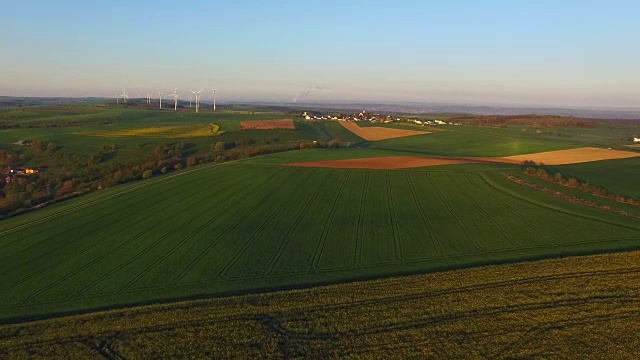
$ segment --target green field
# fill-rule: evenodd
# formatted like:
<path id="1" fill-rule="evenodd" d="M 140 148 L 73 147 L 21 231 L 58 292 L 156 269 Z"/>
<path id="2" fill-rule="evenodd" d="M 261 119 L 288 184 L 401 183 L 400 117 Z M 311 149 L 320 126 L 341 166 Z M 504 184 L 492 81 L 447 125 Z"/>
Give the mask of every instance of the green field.
<path id="1" fill-rule="evenodd" d="M 538 134 L 517 126 L 498 129 L 467 126 L 442 126 L 437 133 L 373 142 L 363 141 L 336 122 L 295 121 L 296 130 L 266 131 L 239 131 L 239 121 L 287 118 L 286 114 L 242 112 L 193 113 L 137 109 L 80 107 L 62 108 L 35 107 L 0 111 L 0 123 L 9 128 L 0 131 L 1 147 L 12 149 L 25 165 L 43 165 L 37 161 L 52 161 L 44 176 L 54 193 L 73 172 L 82 173 L 87 185 L 101 190 L 0 221 L 0 322 L 147 303 L 307 286 L 541 258 L 636 249 L 640 247 L 640 227 L 636 208 L 535 179 L 527 179 L 552 189 L 627 211 L 632 217 L 581 205 L 512 182 L 504 174 L 523 175 L 521 166 L 502 164 L 463 164 L 390 171 L 283 167 L 282 163 L 406 155 L 501 156 L 603 144 L 624 145 L 619 139 L 629 128 L 573 129 L 556 128 L 548 130 L 569 135 Z M 342 139 L 341 149 L 321 148 L 285 152 L 227 163 L 172 168 L 164 176 L 153 148 L 164 143 L 186 143 L 181 157 L 196 155 L 217 156 L 211 145 L 219 141 L 231 143 L 244 138 L 261 145 L 277 137 L 280 144 L 291 144 Z M 638 158 L 556 167 L 558 171 L 607 188 L 610 192 L 637 197 Z M 150 180 L 134 181 L 105 189 L 87 175 L 99 168 L 86 164 L 86 156 L 111 143 L 118 148 L 99 164 L 104 175 L 121 169 L 118 164 L 137 159 L 154 171 Z M 53 142 L 68 154 L 62 157 L 9 143 L 19 140 Z M 208 131 L 214 123 L 221 133 L 188 137 L 192 128 Z M 242 151 L 253 145 L 240 145 Z M 75 160 L 78 167 L 67 166 Z"/>
<path id="2" fill-rule="evenodd" d="M 187 111 L 164 111 L 141 109 L 103 109 L 92 107 L 76 107 L 56 111 L 49 108 L 32 107 L 22 110 L 0 110 L 0 125 L 9 126 L 18 125 L 22 127 L 4 129 L 0 131 L 0 148 L 4 147 L 22 154 L 33 156 L 31 148 L 11 144 L 19 140 L 32 141 L 37 140 L 44 144 L 51 142 L 68 152 L 79 155 L 92 155 L 104 145 L 114 145 L 119 149 L 109 161 L 120 162 L 142 159 L 158 145 L 179 141 L 189 144 L 190 152 L 201 154 L 209 153 L 212 143 L 220 141 L 225 142 L 234 142 L 238 139 L 252 139 L 257 145 L 264 144 L 267 138 L 276 138 L 281 143 L 300 141 L 324 141 L 335 139 L 356 143 L 363 140 L 334 122 L 318 122 L 296 121 L 296 131 L 286 130 L 264 130 L 240 131 L 240 122 L 250 120 L 270 120 L 283 118 L 287 115 L 277 113 L 229 112 L 205 112 L 197 114 Z M 209 125 L 216 124 L 223 133 L 215 136 L 196 136 L 189 138 L 183 134 L 168 132 L 163 136 L 156 134 L 136 136 L 121 136 L 120 134 L 140 130 L 163 127 L 181 129 L 187 134 L 191 129 Z M 41 165 L 37 158 L 26 164 L 36 166 Z"/>
<path id="3" fill-rule="evenodd" d="M 310 169 L 243 162 L 223 165 L 200 167 L 192 171 L 118 187 L 0 222 L 0 319 L 8 319 L 87 310 L 125 304 L 308 285 L 544 257 L 637 248 L 640 240 L 640 226 L 635 219 L 575 205 L 512 183 L 492 167 L 463 166 L 397 171 Z"/>
<path id="4" fill-rule="evenodd" d="M 0 358 L 83 358 L 308 358 L 310 353 L 319 358 L 484 358 L 511 359 L 550 358 L 600 358 L 635 359 L 640 345 L 640 302 L 638 290 L 640 251 L 575 257 L 486 267 L 285 291 L 136 307 L 16 324 L 0 325 Z"/>

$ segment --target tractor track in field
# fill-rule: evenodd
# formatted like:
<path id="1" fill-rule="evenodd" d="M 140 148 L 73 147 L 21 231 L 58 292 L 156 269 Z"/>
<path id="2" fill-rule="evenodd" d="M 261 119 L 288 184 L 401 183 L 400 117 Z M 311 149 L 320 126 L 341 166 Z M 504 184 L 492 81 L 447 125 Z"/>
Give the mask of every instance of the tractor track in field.
<path id="1" fill-rule="evenodd" d="M 15 268 L 27 265 L 31 263 L 35 260 L 40 259 L 49 255 L 53 252 L 66 247 L 82 240 L 82 237 L 94 233 L 98 233 L 102 229 L 110 226 L 120 221 L 120 219 L 114 219 L 114 220 L 99 227 L 93 228 L 87 233 L 80 235 L 75 234 L 75 240 L 61 244 L 61 245 L 54 248 L 50 251 L 36 258 L 32 258 L 27 262 L 16 266 Z M 57 237 L 72 230 L 86 225 L 86 222 L 73 228 L 58 234 L 51 236 L 15 253 L 6 256 L 5 258 L 11 256 L 18 254 L 22 252 L 27 252 L 32 248 L 36 247 L 42 243 L 50 240 L 54 237 Z M 120 208 L 113 211 L 103 216 L 103 217 L 108 218 L 113 214 L 122 210 Z M 133 206 L 141 203 L 150 201 L 150 199 L 143 199 L 129 206 Z M 187 190 L 197 187 L 199 183 L 198 183 L 188 188 Z M 11 269 L 0 272 L 0 275 L 3 274 Z M 164 210 L 168 207 L 164 207 L 159 210 Z M 165 201 L 170 202 L 170 199 Z M 161 194 L 157 195 L 161 197 Z"/>
<path id="2" fill-rule="evenodd" d="M 179 176 L 181 176 L 192 172 L 204 170 L 213 167 L 227 165 L 241 160 L 236 160 L 221 164 L 216 164 L 204 165 L 203 167 L 184 171 L 180 173 L 166 176 L 156 179 L 147 180 L 140 184 L 124 190 L 95 199 L 90 200 L 86 200 L 81 204 L 72 207 L 68 209 L 61 210 L 53 214 L 42 217 L 24 224 L 18 225 L 6 230 L 0 232 L 0 237 L 8 233 L 14 232 L 22 228 L 32 226 L 39 223 L 77 211 L 88 206 L 108 200 L 151 185 Z M 267 156 L 272 154 L 264 155 L 262 156 Z"/>
<path id="3" fill-rule="evenodd" d="M 364 182 L 362 188 L 358 218 L 357 228 L 356 245 L 354 255 L 354 268 L 361 268 L 363 265 L 363 261 L 362 257 L 363 255 L 364 229 L 364 225 L 366 209 L 366 200 L 368 191 L 369 175 L 369 170 L 365 174 Z"/>
<path id="4" fill-rule="evenodd" d="M 411 174 L 407 172 L 406 176 L 407 182 L 409 186 L 412 197 L 422 219 L 423 224 L 426 225 L 430 238 L 433 242 L 435 248 L 438 255 L 442 256 L 444 254 L 440 240 L 439 240 L 432 223 L 423 207 L 411 178 Z"/>
<path id="5" fill-rule="evenodd" d="M 135 186 L 90 200 L 82 199 L 83 203 L 68 208 L 62 209 L 52 214 L 44 216 L 35 220 L 29 221 L 23 224 L 20 224 L 8 229 L 0 231 L 0 237 L 26 227 L 29 227 L 39 223 L 47 221 L 82 209 L 88 206 L 108 200 L 154 184 L 195 172 L 206 170 L 217 167 L 229 166 L 247 160 L 249 160 L 276 155 L 279 153 L 273 153 L 262 155 L 254 156 L 248 159 L 243 159 L 233 160 L 218 164 L 204 164 L 192 169 L 184 170 L 176 174 L 167 175 L 159 178 L 146 180 Z"/>
<path id="6" fill-rule="evenodd" d="M 404 258 L 402 246 L 402 241 L 399 230 L 397 224 L 397 214 L 393 200 L 392 188 L 389 173 L 387 171 L 385 175 L 386 179 L 387 193 L 388 205 L 388 209 L 391 223 L 394 235 L 394 246 L 396 258 L 397 261 L 404 262 Z"/>
<path id="7" fill-rule="evenodd" d="M 234 267 L 246 252 L 257 239 L 259 235 L 268 225 L 285 207 L 292 198 L 297 195 L 301 188 L 303 188 L 306 182 L 315 172 L 309 172 L 303 179 L 297 178 L 298 182 L 293 189 L 287 189 L 288 194 L 278 207 L 269 214 L 261 224 L 257 227 L 240 248 L 218 273 L 218 277 L 222 279 L 232 279 L 238 277 L 228 276 L 229 271 Z"/>
<path id="8" fill-rule="evenodd" d="M 175 278 L 171 283 L 176 284 L 180 282 L 188 272 L 192 270 L 198 263 L 204 259 L 213 248 L 228 234 L 243 222 L 245 218 L 252 214 L 256 211 L 257 207 L 253 207 L 245 216 L 240 218 L 235 221 L 221 233 L 197 256 L 181 271 L 177 274 Z M 267 178 L 261 185 L 268 184 L 275 176 L 279 172 L 275 172 Z M 265 197 L 264 195 L 259 203 L 263 204 L 274 192 L 269 192 Z M 288 179 L 294 176 L 299 171 L 293 171 L 285 178 Z M 251 192 L 246 192 L 244 196 L 239 201 L 243 200 L 251 194 Z"/>
<path id="9" fill-rule="evenodd" d="M 311 208 L 311 205 L 314 203 L 329 179 L 335 172 L 330 170 L 326 175 L 323 180 L 298 216 L 292 225 L 287 231 L 282 242 L 278 248 L 275 255 L 272 258 L 268 264 L 264 274 L 268 275 L 272 275 L 274 269 L 279 262 L 286 248 L 289 244 L 293 236 L 296 232 L 302 220 L 308 213 Z"/>
<path id="10" fill-rule="evenodd" d="M 477 251 L 481 253 L 486 252 L 484 248 L 480 246 L 477 239 L 475 237 L 472 232 L 468 229 L 464 223 L 454 211 L 451 206 L 448 202 L 444 195 L 435 183 L 433 179 L 428 174 L 425 175 L 433 187 L 436 193 L 441 201 L 444 205 L 451 217 L 455 219 L 458 224 Z"/>
<path id="11" fill-rule="evenodd" d="M 126 291 L 132 287 L 138 281 L 158 266 L 162 262 L 170 257 L 180 248 L 203 229 L 205 228 L 217 220 L 217 217 L 213 217 L 208 221 L 207 221 L 182 239 L 174 246 L 170 250 L 166 252 L 143 271 L 138 274 L 132 279 L 121 289 L 118 292 Z M 187 223 L 191 222 L 202 216 L 207 215 L 209 211 L 220 204 L 215 203 L 190 219 Z M 231 199 L 236 195 L 236 193 L 232 193 L 222 200 L 225 201 Z M 228 189 L 235 185 L 239 185 L 243 183 L 236 183 L 219 190 L 223 191 Z M 203 201 L 210 199 L 207 196 Z M 179 231 L 179 229 L 175 229 L 172 231 Z"/>
<path id="12" fill-rule="evenodd" d="M 387 303 L 391 304 L 418 300 L 433 299 L 440 297 L 473 292 L 504 288 L 523 285 L 530 285 L 568 279 L 619 276 L 640 276 L 640 269 L 635 267 L 631 268 L 626 267 L 608 270 L 584 271 L 571 272 L 547 275 L 542 275 L 504 280 L 499 280 L 483 283 L 470 285 L 460 286 L 454 288 L 434 289 L 427 291 L 420 289 L 414 293 L 408 294 L 392 295 L 381 297 L 375 297 L 370 299 L 354 301 L 351 300 L 335 304 L 327 304 L 316 311 L 323 312 L 345 310 L 354 307 L 362 307 Z M 634 294 L 633 298 L 640 303 L 640 296 Z"/>
<path id="13" fill-rule="evenodd" d="M 96 285 L 99 281 L 103 280 L 104 276 L 103 276 L 98 279 L 85 286 L 84 288 L 76 292 L 76 297 L 86 298 L 102 296 L 105 295 L 119 293 L 117 292 L 105 292 L 93 295 L 84 293 L 86 290 Z M 99 258 L 94 260 L 90 263 L 83 266 L 72 274 L 65 276 L 67 278 L 73 275 L 98 262 L 107 256 L 114 252 L 119 250 L 125 246 L 131 243 L 138 236 L 134 236 L 131 240 L 120 245 L 118 247 L 111 250 Z M 137 234 L 142 236 L 145 230 Z M 44 301 L 38 301 L 38 303 L 47 303 Z M 207 199 L 216 194 L 214 192 L 211 196 L 207 197 Z M 117 269 L 109 271 L 112 272 L 117 270 Z M 236 204 L 234 202 L 230 207 Z M 199 194 L 194 194 L 195 197 Z M 273 176 L 273 175 L 267 177 L 269 178 Z M 62 301 L 67 301 L 66 299 Z M 63 281 L 63 279 L 59 281 Z M 245 193 L 248 194 L 249 192 Z M 162 286 L 165 287 L 165 285 Z"/>
<path id="14" fill-rule="evenodd" d="M 105 241 L 129 229 L 123 227 L 118 231 L 114 234 L 111 234 L 92 244 L 87 247 L 83 248 L 80 252 L 76 252 L 69 254 L 62 259 L 54 263 L 47 266 L 36 273 L 32 274 L 28 277 L 21 280 L 21 281 L 25 281 L 46 271 L 73 257 L 75 257 L 81 254 L 91 250 Z M 140 223 L 147 220 L 152 217 L 164 210 L 163 208 L 160 208 L 155 211 L 146 215 L 145 217 L 141 218 L 132 225 Z M 105 254 L 95 261 L 99 261 L 109 254 Z"/>
<path id="15" fill-rule="evenodd" d="M 135 237 L 123 243 L 103 254 L 99 257 L 84 265 L 72 272 L 67 274 L 62 278 L 51 284 L 48 284 L 46 288 L 36 294 L 28 297 L 25 301 L 32 299 L 39 294 L 47 290 L 57 284 L 73 276 L 100 261 L 114 252 L 127 245 L 135 238 Z M 69 259 L 69 258 L 78 256 L 78 253 L 74 253 L 60 260 L 41 269 L 35 273 L 33 273 L 8 287 L 0 290 L 0 294 L 10 289 L 20 285 L 20 284 L 45 272 L 57 265 Z M 88 251 L 101 244 L 105 241 L 119 234 L 129 230 L 129 228 L 123 228 L 114 233 L 110 234 L 106 237 L 84 249 L 81 253 Z M 166 208 L 161 208 L 142 217 L 132 224 L 133 225 L 140 223 L 147 220 L 164 211 Z"/>
<path id="16" fill-rule="evenodd" d="M 486 210 L 481 207 L 460 184 L 456 179 L 449 174 L 447 176 L 452 184 L 455 186 L 464 197 L 488 222 L 492 224 L 495 229 L 503 236 L 506 241 L 512 245 L 517 246 L 517 243 L 514 243 L 510 237 L 503 231 L 501 226 L 497 223 L 493 217 L 488 214 Z M 473 183 L 473 180 L 469 178 L 469 174 L 464 174 L 470 182 Z"/>
<path id="17" fill-rule="evenodd" d="M 513 198 L 519 199 L 535 206 L 540 207 L 564 214 L 602 223 L 636 231 L 640 231 L 640 227 L 617 223 L 603 219 L 570 211 L 563 208 L 545 204 L 513 191 L 505 188 L 502 186 L 497 184 L 492 180 L 488 179 L 485 175 L 480 176 L 486 184 L 487 183 L 493 189 Z M 531 189 L 532 191 L 536 190 Z"/>
<path id="18" fill-rule="evenodd" d="M 79 268 L 69 273 L 31 295 L 23 301 L 33 301 L 39 295 L 56 285 L 78 274 L 88 268 L 108 257 L 110 255 L 130 244 L 147 231 L 146 229 L 140 232 L 135 236 L 113 248 Z M 112 269 L 76 292 L 74 297 L 83 297 L 83 293 L 107 277 L 112 273 L 120 269 L 120 267 Z M 164 207 L 134 223 L 136 224 L 140 223 L 166 210 Z M 151 245 L 147 247 L 147 250 L 153 245 L 162 240 L 166 237 L 166 235 L 155 241 Z M 201 199 L 198 202 L 204 201 L 216 195 L 214 192 L 209 196 Z M 120 266 L 124 266 L 136 260 L 136 258 L 132 258 Z M 190 196 L 195 197 L 200 194 L 195 193 Z M 127 228 L 123 228 L 121 232 L 129 229 Z"/>
<path id="19" fill-rule="evenodd" d="M 343 193 L 350 176 L 351 176 L 351 172 L 347 172 L 343 181 L 337 193 L 330 211 L 324 226 L 317 246 L 311 261 L 311 271 L 316 272 L 320 271 L 319 264 L 324 248 L 331 224 L 332 224 L 337 210 L 342 199 Z"/>

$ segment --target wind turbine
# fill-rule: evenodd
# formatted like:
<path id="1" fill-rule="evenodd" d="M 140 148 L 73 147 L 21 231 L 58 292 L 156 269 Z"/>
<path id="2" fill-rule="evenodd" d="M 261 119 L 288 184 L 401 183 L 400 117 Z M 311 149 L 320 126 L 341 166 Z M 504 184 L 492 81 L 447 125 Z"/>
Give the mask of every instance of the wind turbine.
<path id="1" fill-rule="evenodd" d="M 196 113 L 200 112 L 199 111 L 199 109 L 200 93 L 204 90 L 202 89 L 198 91 L 189 90 L 195 95 L 196 109 Z"/>
<path id="2" fill-rule="evenodd" d="M 216 108 L 216 89 L 213 89 L 213 109 L 215 112 Z"/>
<path id="3" fill-rule="evenodd" d="M 159 108 L 162 109 L 162 97 L 163 93 L 159 91 L 158 90 L 159 98 Z"/>
<path id="4" fill-rule="evenodd" d="M 126 104 L 128 97 L 129 99 L 127 92 L 126 94 L 126 89 L 123 89 L 123 91 L 122 96 L 125 104 Z"/>
<path id="5" fill-rule="evenodd" d="M 121 95 L 117 92 L 116 93 L 116 104 L 118 107 L 119 103 L 119 99 Z"/>
<path id="6" fill-rule="evenodd" d="M 174 97 L 174 111 L 177 111 L 177 105 L 179 97 L 179 95 L 177 93 L 177 89 L 174 89 L 174 93 L 169 95 Z"/>
<path id="7" fill-rule="evenodd" d="M 146 101 L 147 99 L 147 104 L 150 104 L 151 102 L 151 95 L 152 97 L 151 93 L 147 92 L 147 96 Z"/>
<path id="8" fill-rule="evenodd" d="M 189 105 L 190 103 L 189 107 L 191 108 L 192 106 L 192 95 L 189 95 Z"/>

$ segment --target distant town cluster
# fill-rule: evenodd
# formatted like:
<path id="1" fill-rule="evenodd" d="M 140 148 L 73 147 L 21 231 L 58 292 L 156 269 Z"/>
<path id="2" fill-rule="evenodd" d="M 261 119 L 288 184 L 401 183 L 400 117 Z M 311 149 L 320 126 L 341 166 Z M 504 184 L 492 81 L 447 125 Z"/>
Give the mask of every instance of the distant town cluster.
<path id="1" fill-rule="evenodd" d="M 307 112 L 302 114 L 306 120 L 347 121 L 363 122 L 368 121 L 372 123 L 384 123 L 384 124 L 396 122 L 408 122 L 423 126 L 428 125 L 462 125 L 462 123 L 456 122 L 448 122 L 438 119 L 427 119 L 421 120 L 414 117 L 396 117 L 389 115 L 383 115 L 376 113 L 367 113 L 366 108 L 361 111 L 363 112 L 346 115 L 347 114 L 333 115 L 312 115 Z"/>

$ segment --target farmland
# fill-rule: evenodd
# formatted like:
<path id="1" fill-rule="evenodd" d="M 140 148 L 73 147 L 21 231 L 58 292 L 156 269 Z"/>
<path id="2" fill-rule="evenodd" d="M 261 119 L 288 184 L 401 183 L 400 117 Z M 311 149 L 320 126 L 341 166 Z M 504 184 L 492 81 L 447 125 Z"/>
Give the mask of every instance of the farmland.
<path id="1" fill-rule="evenodd" d="M 126 304 L 270 289 L 385 276 L 418 271 L 429 271 L 543 257 L 637 248 L 640 228 L 634 219 L 573 204 L 517 186 L 485 164 L 481 173 L 457 164 L 455 169 L 432 171 L 392 171 L 345 169 L 318 169 L 242 163 L 200 167 L 187 172 L 88 195 L 76 203 L 70 201 L 0 223 L 2 258 L 0 266 L 0 318 L 7 319 L 87 310 Z"/>
<path id="2" fill-rule="evenodd" d="M 104 137 L 116 138 L 123 137 L 160 138 L 166 139 L 189 138 L 195 138 L 213 136 L 223 134 L 219 130 L 219 126 L 215 124 L 207 124 L 209 125 L 183 126 L 172 126 L 150 127 L 126 129 L 122 129 L 110 131 L 90 131 L 77 133 L 78 135 Z"/>
<path id="3" fill-rule="evenodd" d="M 295 126 L 293 120 L 289 119 L 283 120 L 260 120 L 244 121 L 240 122 L 240 126 L 241 130 L 274 130 L 278 129 L 291 130 L 295 130 Z"/>
<path id="4" fill-rule="evenodd" d="M 413 130 L 397 129 L 389 127 L 360 127 L 356 122 L 347 122 L 341 121 L 340 124 L 347 129 L 362 138 L 366 140 L 374 141 L 387 139 L 400 138 L 408 136 L 421 135 L 428 134 L 428 132 Z"/>
<path id="5" fill-rule="evenodd" d="M 266 357 L 289 358 L 316 356 L 326 358 L 362 357 L 513 358 L 597 358 L 602 354 L 618 359 L 635 359 L 640 345 L 640 295 L 638 291 L 640 252 L 635 252 L 567 258 L 478 268 L 430 274 L 224 298 L 137 307 L 20 324 L 0 326 L 0 358 L 98 357 L 121 358 L 180 358 L 203 357 L 211 358 Z"/>
<path id="6" fill-rule="evenodd" d="M 637 275 L 632 269 L 640 248 L 639 208 L 545 181 L 522 172 L 521 160 L 545 161 L 544 170 L 603 186 L 611 193 L 637 198 L 638 157 L 610 159 L 639 153 L 607 136 L 623 136 L 625 129 L 559 129 L 568 136 L 538 134 L 524 127 L 494 128 L 450 126 L 424 132 L 405 125 L 412 135 L 368 141 L 335 121 L 288 121 L 295 129 L 243 129 L 242 123 L 255 121 L 274 128 L 287 114 L 236 112 L 202 113 L 71 107 L 58 114 L 44 108 L 0 112 L 0 140 L 25 167 L 52 161 L 40 179 L 65 180 L 73 171 L 83 175 L 95 191 L 0 221 L 0 323 L 21 322 L 107 309 L 106 313 L 0 327 L 0 356 L 19 356 L 25 351 L 55 355 L 61 343 L 79 354 L 120 354 L 126 357 L 152 356 L 149 352 L 189 354 L 185 344 L 165 338 L 197 338 L 202 329 L 238 334 L 208 354 L 297 355 L 312 349 L 331 356 L 367 356 L 365 345 L 378 353 L 420 350 L 428 354 L 470 354 L 502 357 L 545 353 L 526 345 L 527 328 L 541 329 L 537 339 L 548 341 L 551 335 L 573 339 L 590 324 L 606 324 L 630 335 L 626 322 L 636 301 L 628 287 Z M 98 169 L 108 175 L 149 168 L 146 180 L 134 177 L 115 186 L 91 176 Z M 514 262 L 614 252 L 621 253 L 512 266 Z M 54 143 L 54 151 L 13 144 L 19 139 Z M 78 337 L 65 336 L 81 321 L 97 321 Z M 360 128 L 407 135 L 399 124 Z M 567 332 L 558 332 L 539 322 L 547 316 L 566 326 Z M 476 341 L 452 350 L 452 339 L 461 339 L 462 329 Z M 567 195 L 597 202 L 598 207 L 565 200 Z M 109 153 L 94 164 L 88 155 L 102 148 Z M 201 318 L 203 305 L 217 307 L 214 317 Z M 512 181 L 514 176 L 545 188 L 547 192 Z M 594 346 L 602 347 L 607 335 L 594 331 Z M 550 343 L 551 351 L 574 349 L 559 342 Z M 571 296 L 541 290 L 563 286 Z M 210 300 L 162 305 L 158 303 L 205 298 Z M 624 355 L 628 349 L 622 346 L 611 349 Z M 438 330 L 453 337 L 433 337 Z M 41 334 L 28 326 L 45 326 Z M 184 319 L 186 326 L 175 325 L 176 318 Z M 129 310 L 122 307 L 157 304 Z M 417 277 L 392 277 L 428 273 Z M 570 318 L 577 313 L 584 322 Z M 138 159 L 138 165 L 122 165 Z"/>

